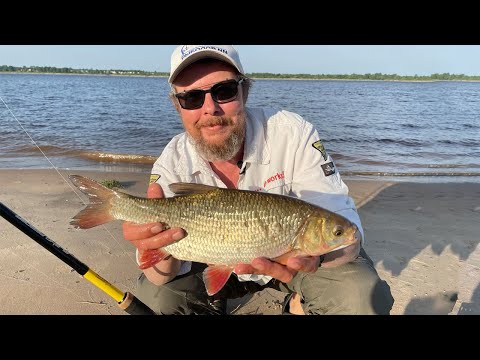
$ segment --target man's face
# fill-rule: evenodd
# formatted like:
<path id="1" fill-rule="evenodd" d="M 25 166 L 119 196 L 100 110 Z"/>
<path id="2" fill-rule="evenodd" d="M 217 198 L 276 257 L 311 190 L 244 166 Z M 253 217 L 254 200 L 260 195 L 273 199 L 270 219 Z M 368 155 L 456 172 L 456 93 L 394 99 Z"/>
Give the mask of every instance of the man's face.
<path id="1" fill-rule="evenodd" d="M 226 103 L 220 104 L 214 101 L 211 93 L 206 93 L 204 103 L 200 108 L 191 110 L 183 109 L 175 98 L 175 105 L 180 116 L 189 139 L 203 158 L 208 161 L 224 161 L 232 159 L 238 152 L 242 146 L 245 134 L 245 112 L 241 86 L 238 84 L 238 94 L 234 100 Z M 223 81 L 238 78 L 233 68 L 222 62 L 214 62 L 199 64 L 195 63 L 189 66 L 178 75 L 174 82 L 175 92 L 178 93 L 195 89 L 208 90 L 214 85 Z"/>

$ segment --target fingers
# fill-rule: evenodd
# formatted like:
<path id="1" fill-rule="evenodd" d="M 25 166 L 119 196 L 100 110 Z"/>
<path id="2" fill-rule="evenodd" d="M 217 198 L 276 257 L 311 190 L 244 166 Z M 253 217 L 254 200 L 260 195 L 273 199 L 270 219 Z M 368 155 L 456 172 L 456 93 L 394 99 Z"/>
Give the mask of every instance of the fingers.
<path id="1" fill-rule="evenodd" d="M 185 234 L 184 230 L 180 228 L 172 228 L 159 233 L 157 235 L 147 238 L 142 238 L 135 240 L 130 240 L 139 250 L 156 249 L 161 248 L 177 241 L 183 238 Z"/>
<path id="2" fill-rule="evenodd" d="M 298 272 L 283 265 L 269 260 L 265 258 L 255 258 L 250 265 L 246 264 L 238 264 L 235 268 L 235 273 L 240 274 L 252 274 L 267 275 L 286 283 L 291 281 Z"/>
<path id="3" fill-rule="evenodd" d="M 124 222 L 122 225 L 124 238 L 130 241 L 144 239 L 149 238 L 160 233 L 163 229 L 162 224 L 157 222 L 153 223 L 142 224 L 138 224 L 131 222 Z M 160 198 L 164 197 L 163 191 L 160 185 L 156 183 L 152 183 L 154 184 L 150 184 L 147 190 L 147 198 Z"/>
<path id="4" fill-rule="evenodd" d="M 234 272 L 237 274 L 251 274 L 255 273 L 256 269 L 252 266 L 249 264 L 237 264 L 234 269 Z"/>
<path id="5" fill-rule="evenodd" d="M 285 283 L 290 282 L 297 273 L 298 271 L 307 272 L 314 272 L 318 269 L 320 262 L 319 257 L 304 256 L 306 257 L 293 257 L 288 259 L 286 267 L 283 265 L 265 258 L 257 258 L 253 260 L 251 264 L 238 264 L 234 270 L 236 274 L 255 274 L 271 276 Z"/>
<path id="6" fill-rule="evenodd" d="M 122 225 L 123 235 L 125 239 L 130 241 L 149 238 L 161 232 L 163 228 L 162 224 L 157 222 L 155 223 L 138 224 L 131 222 L 125 221 Z"/>
<path id="7" fill-rule="evenodd" d="M 263 273 L 279 280 L 286 283 L 290 282 L 296 274 L 297 272 L 292 270 L 285 266 L 281 264 L 268 260 L 264 258 L 257 258 L 252 261 L 252 266 L 256 268 L 260 273 L 264 272 Z"/>
<path id="8" fill-rule="evenodd" d="M 147 198 L 163 198 L 164 196 L 163 190 L 159 184 L 157 183 L 153 183 L 151 184 L 150 184 L 147 190 Z"/>
<path id="9" fill-rule="evenodd" d="M 320 260 L 318 256 L 314 257 L 310 256 L 308 257 L 293 257 L 288 259 L 287 262 L 287 267 L 288 267 L 297 271 L 307 272 L 310 273 L 314 272 L 318 269 L 320 262 Z"/>

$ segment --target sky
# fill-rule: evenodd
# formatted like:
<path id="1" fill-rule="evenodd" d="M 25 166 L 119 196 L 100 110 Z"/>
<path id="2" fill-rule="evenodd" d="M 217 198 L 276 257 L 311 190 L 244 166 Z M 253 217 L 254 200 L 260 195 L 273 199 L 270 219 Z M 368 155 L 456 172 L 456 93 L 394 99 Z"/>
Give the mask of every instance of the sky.
<path id="1" fill-rule="evenodd" d="M 234 45 L 239 52 L 246 73 L 261 72 L 288 74 L 357 74 L 376 73 L 406 75 L 430 75 L 434 73 L 444 73 L 474 75 L 480 75 L 480 45 Z M 0 45 L 0 65 L 23 66 L 45 66 L 92 69 L 113 69 L 169 72 L 170 56 L 176 45 Z"/>

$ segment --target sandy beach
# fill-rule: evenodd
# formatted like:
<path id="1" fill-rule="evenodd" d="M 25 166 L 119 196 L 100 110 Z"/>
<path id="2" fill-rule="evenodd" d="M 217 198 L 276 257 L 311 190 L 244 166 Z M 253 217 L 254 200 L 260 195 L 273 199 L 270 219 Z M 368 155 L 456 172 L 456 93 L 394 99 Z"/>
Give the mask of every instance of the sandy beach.
<path id="1" fill-rule="evenodd" d="M 365 249 L 374 262 L 380 277 L 389 283 L 395 300 L 391 314 L 480 314 L 480 183 L 420 183 L 355 180 L 346 180 L 359 211 L 366 237 Z M 96 180 L 115 179 L 120 181 L 126 192 L 140 196 L 145 196 L 149 173 L 60 170 L 61 177 L 54 169 L 36 170 L 19 170 L 1 169 L 0 174 L 0 201 L 123 292 L 129 291 L 135 294 L 135 282 L 140 273 L 134 259 L 134 247 L 122 238 L 120 221 L 87 230 L 78 230 L 69 225 L 70 220 L 84 205 L 85 197 L 66 180 L 69 174 L 81 174 Z M 45 249 L 0 217 L 0 314 L 58 314 L 125 315 L 113 299 L 93 285 Z M 247 298 L 229 302 L 229 311 L 233 314 L 279 314 L 284 294 L 268 289 Z"/>

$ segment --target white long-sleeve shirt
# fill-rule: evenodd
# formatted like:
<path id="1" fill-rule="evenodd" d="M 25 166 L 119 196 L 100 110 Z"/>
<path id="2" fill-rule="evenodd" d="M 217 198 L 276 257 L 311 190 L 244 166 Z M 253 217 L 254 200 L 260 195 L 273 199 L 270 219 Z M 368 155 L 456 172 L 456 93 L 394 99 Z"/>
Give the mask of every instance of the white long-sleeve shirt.
<path id="1" fill-rule="evenodd" d="M 364 232 L 353 199 L 348 196 L 348 188 L 341 179 L 332 159 L 322 145 L 317 131 L 312 125 L 297 114 L 283 110 L 247 108 L 246 137 L 243 160 L 237 185 L 237 189 L 269 192 L 296 197 L 342 215 L 357 225 L 362 235 L 362 243 Z M 166 197 L 174 196 L 167 185 L 177 182 L 198 183 L 225 188 L 227 187 L 211 168 L 208 162 L 202 159 L 187 140 L 186 133 L 181 133 L 171 140 L 153 166 L 151 180 L 160 184 Z M 238 275 L 240 280 L 251 280 L 264 284 L 272 278 L 270 276 L 248 275 Z M 179 275 L 190 271 L 191 262 L 183 262 Z"/>

